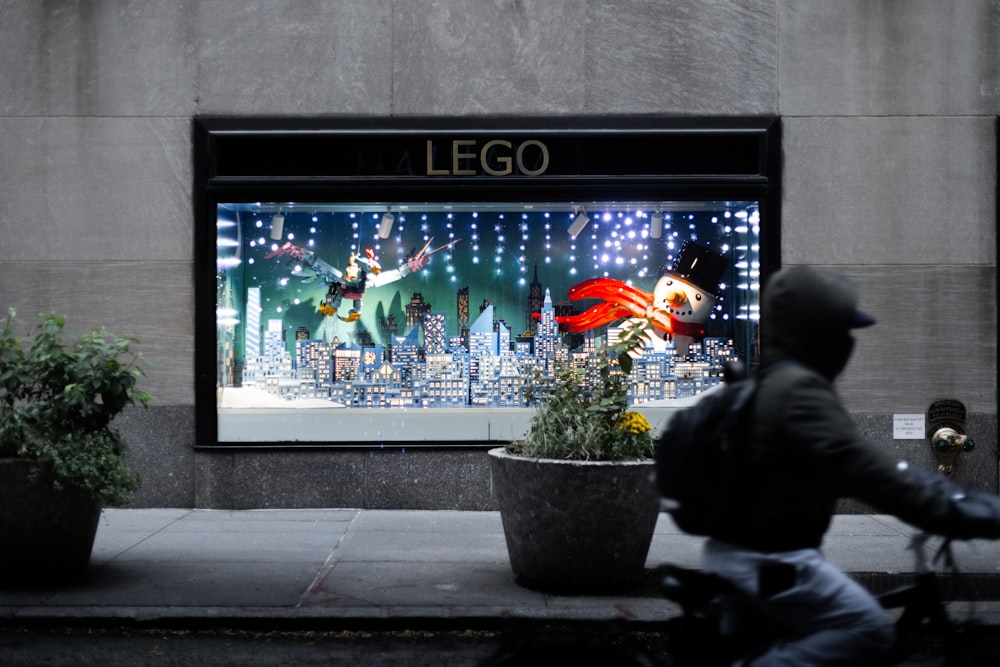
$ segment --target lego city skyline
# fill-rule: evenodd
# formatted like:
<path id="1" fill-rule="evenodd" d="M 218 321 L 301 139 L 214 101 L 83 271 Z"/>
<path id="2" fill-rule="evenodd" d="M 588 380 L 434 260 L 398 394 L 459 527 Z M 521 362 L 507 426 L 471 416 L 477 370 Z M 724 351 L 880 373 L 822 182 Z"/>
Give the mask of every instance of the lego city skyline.
<path id="1" fill-rule="evenodd" d="M 758 237 L 756 206 L 746 201 L 663 211 L 663 236 L 650 237 L 651 210 L 588 211 L 589 224 L 575 240 L 567 232 L 575 214 L 525 210 L 452 213 L 444 210 L 396 215 L 391 235 L 384 240 L 378 236 L 381 212 L 284 211 L 280 238 L 273 238 L 272 216 L 243 205 L 220 205 L 218 250 L 219 387 L 266 386 L 262 376 L 285 386 L 274 395 L 316 396 L 312 380 L 323 398 L 342 405 L 381 407 L 406 404 L 518 406 L 516 382 L 498 380 L 546 369 L 555 361 L 586 364 L 599 350 L 604 330 L 568 338 L 530 316 L 543 310 L 544 293 L 550 294 L 550 311 L 586 308 L 586 304 L 565 302 L 569 287 L 589 277 L 612 277 L 650 290 L 664 268 L 669 268 L 684 240 L 695 240 L 730 258 L 731 272 L 720 285 L 721 299 L 707 324 L 706 344 L 690 356 L 673 350 L 649 352 L 632 372 L 633 398 L 638 402 L 699 392 L 711 385 L 713 368 L 720 359 L 746 355 L 756 313 Z M 299 244 L 335 266 L 347 266 L 348 256 L 371 249 L 386 271 L 398 266 L 421 245 L 453 243 L 423 268 L 390 285 L 367 289 L 358 321 L 345 322 L 317 311 L 328 285 L 322 280 L 304 284 L 291 274 L 299 267 L 285 258 L 263 259 L 280 242 Z M 383 389 L 395 398 L 359 398 L 343 393 L 375 378 L 379 372 Z M 320 379 L 327 371 L 313 367 L 312 359 L 324 357 L 329 349 L 330 389 Z M 481 384 L 480 366 L 498 378 L 494 387 Z M 488 330 L 497 337 L 487 344 L 472 340 Z M 299 359 L 303 345 L 313 350 Z"/>

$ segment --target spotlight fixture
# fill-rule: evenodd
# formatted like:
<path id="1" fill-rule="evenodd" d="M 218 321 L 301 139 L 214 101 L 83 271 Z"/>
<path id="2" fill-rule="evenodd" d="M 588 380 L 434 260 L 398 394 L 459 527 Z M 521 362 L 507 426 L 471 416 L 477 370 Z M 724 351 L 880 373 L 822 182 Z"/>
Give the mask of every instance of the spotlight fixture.
<path id="1" fill-rule="evenodd" d="M 395 216 L 391 213 L 391 209 L 387 209 L 387 212 L 382 217 L 378 234 L 381 239 L 386 239 L 390 236 L 395 218 Z"/>
<path id="2" fill-rule="evenodd" d="M 661 238 L 662 234 L 664 217 L 661 212 L 658 211 L 652 215 L 650 219 L 650 231 L 649 233 L 650 237 L 656 239 Z"/>
<path id="3" fill-rule="evenodd" d="M 285 216 L 279 212 L 279 213 L 273 215 L 271 221 L 271 225 L 270 238 L 273 240 L 281 240 L 283 233 L 283 227 Z"/>
<path id="4" fill-rule="evenodd" d="M 583 229 L 589 223 L 590 219 L 584 211 L 580 211 L 576 216 L 568 231 L 571 238 L 576 239 Z"/>

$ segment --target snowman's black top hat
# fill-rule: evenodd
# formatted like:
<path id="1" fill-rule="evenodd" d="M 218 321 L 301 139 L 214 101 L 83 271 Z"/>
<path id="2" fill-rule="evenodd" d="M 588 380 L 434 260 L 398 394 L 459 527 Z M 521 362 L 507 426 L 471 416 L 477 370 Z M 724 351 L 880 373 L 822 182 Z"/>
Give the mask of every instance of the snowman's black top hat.
<path id="1" fill-rule="evenodd" d="M 685 241 L 681 248 L 675 261 L 670 269 L 664 268 L 663 274 L 672 274 L 705 292 L 719 295 L 719 285 L 725 272 L 729 265 L 729 260 L 724 256 L 706 247 L 692 241 Z"/>

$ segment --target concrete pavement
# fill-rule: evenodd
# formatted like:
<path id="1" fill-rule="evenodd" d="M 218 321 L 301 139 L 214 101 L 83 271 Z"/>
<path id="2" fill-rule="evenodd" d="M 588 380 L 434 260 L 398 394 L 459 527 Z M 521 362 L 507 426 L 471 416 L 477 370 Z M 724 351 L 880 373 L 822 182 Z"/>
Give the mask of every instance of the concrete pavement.
<path id="1" fill-rule="evenodd" d="M 493 627 L 519 620 L 537 621 L 654 623 L 678 613 L 676 606 L 658 596 L 653 585 L 626 594 L 573 596 L 543 593 L 518 586 L 510 569 L 498 512 L 325 509 L 227 511 L 173 509 L 107 509 L 102 517 L 89 569 L 84 578 L 71 583 L 0 591 L 0 623 L 7 625 L 67 623 L 121 623 L 189 626 L 221 624 L 294 628 L 323 626 L 328 628 Z M 841 515 L 836 518 L 823 549 L 831 561 L 849 572 L 888 575 L 913 571 L 913 558 L 907 548 L 911 527 L 885 515 Z M 701 539 L 683 535 L 664 514 L 660 516 L 647 562 L 649 568 L 665 562 L 698 567 Z M 977 576 L 1000 574 L 1000 542 L 978 541 L 957 545 L 957 559 L 962 570 Z M 976 615 L 1000 626 L 1000 602 L 977 602 Z"/>

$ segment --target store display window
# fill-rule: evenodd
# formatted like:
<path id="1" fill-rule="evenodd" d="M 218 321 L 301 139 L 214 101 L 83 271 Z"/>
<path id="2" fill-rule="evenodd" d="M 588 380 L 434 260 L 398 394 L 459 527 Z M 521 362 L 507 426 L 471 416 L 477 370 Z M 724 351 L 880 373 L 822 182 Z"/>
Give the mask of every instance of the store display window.
<path id="1" fill-rule="evenodd" d="M 196 122 L 196 222 L 200 251 L 197 260 L 199 443 L 228 445 L 441 446 L 492 444 L 519 436 L 531 420 L 527 384 L 571 365 L 597 383 L 595 369 L 629 319 L 661 313 L 628 374 L 631 404 L 657 422 L 720 382 L 726 362 L 755 362 L 759 295 L 763 274 L 776 263 L 776 122 L 772 119 L 673 126 L 663 120 L 595 129 L 582 120 L 579 127 L 540 129 L 500 122 L 470 121 L 458 128 L 411 121 L 382 129 L 289 120 L 205 119 Z"/>

